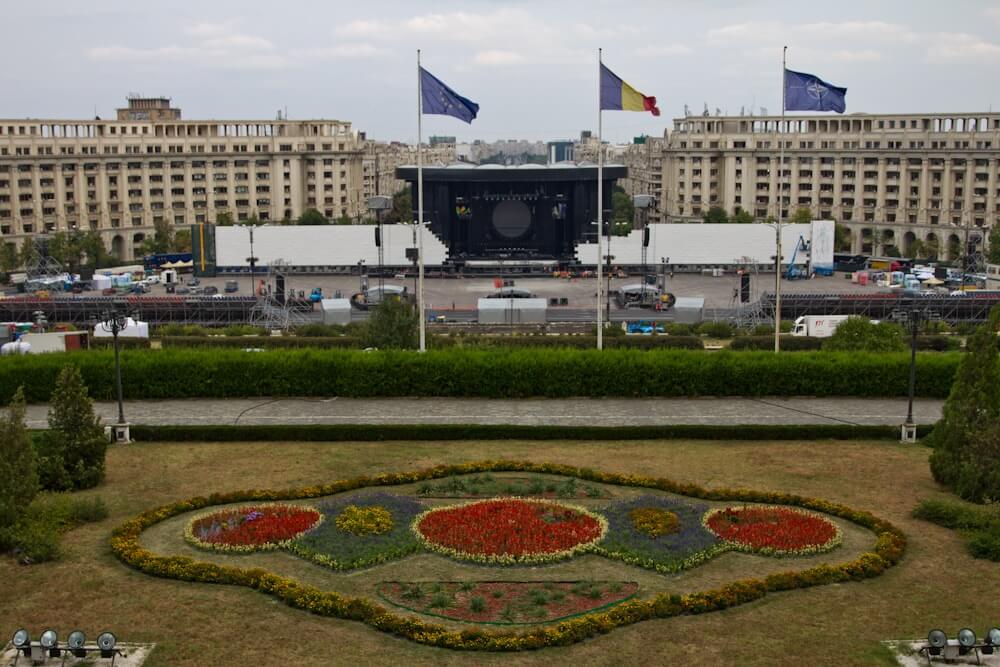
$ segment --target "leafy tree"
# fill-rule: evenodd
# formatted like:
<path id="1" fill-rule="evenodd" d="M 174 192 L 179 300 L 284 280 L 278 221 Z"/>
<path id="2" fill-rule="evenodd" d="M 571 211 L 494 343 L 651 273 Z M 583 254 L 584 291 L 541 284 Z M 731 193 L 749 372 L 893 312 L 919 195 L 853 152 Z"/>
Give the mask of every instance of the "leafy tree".
<path id="1" fill-rule="evenodd" d="M 235 220 L 230 212 L 222 212 L 217 215 L 215 224 L 218 226 L 232 226 L 235 224 Z"/>
<path id="2" fill-rule="evenodd" d="M 415 220 L 414 207 L 412 202 L 411 189 L 408 187 L 404 187 L 393 195 L 393 203 L 392 208 L 386 217 L 386 222 L 391 222 L 411 224 Z"/>
<path id="3" fill-rule="evenodd" d="M 141 253 L 145 255 L 165 253 L 170 252 L 173 244 L 173 231 L 170 223 L 165 220 L 154 222 L 154 235 L 145 239 L 141 246 Z"/>
<path id="4" fill-rule="evenodd" d="M 754 222 L 753 216 L 746 210 L 740 207 L 736 207 L 732 216 L 729 218 L 729 222 L 737 224 L 749 224 Z"/>
<path id="5" fill-rule="evenodd" d="M 612 194 L 612 211 L 611 220 L 617 222 L 626 222 L 631 223 L 634 219 L 634 204 L 632 198 L 624 189 L 619 186 L 615 185 Z"/>
<path id="6" fill-rule="evenodd" d="M 25 402 L 23 388 L 19 388 L 15 394 L 6 414 L 0 418 L 0 546 L 8 546 L 13 538 L 12 529 L 21 517 L 37 493 L 39 485 L 36 465 L 35 454 L 25 422 Z"/>
<path id="7" fill-rule="evenodd" d="M 996 264 L 1000 264 L 1000 224 L 994 224 L 990 230 L 988 238 L 988 262 Z"/>
<path id="8" fill-rule="evenodd" d="M 852 316 L 838 326 L 832 336 L 824 342 L 823 349 L 837 351 L 895 352 L 906 350 L 905 332 L 899 325 L 887 322 L 874 324 L 866 318 Z"/>
<path id="9" fill-rule="evenodd" d="M 18 263 L 22 268 L 26 268 L 29 262 L 35 253 L 35 249 L 33 241 L 29 238 L 25 238 L 22 243 L 19 253 Z"/>
<path id="10" fill-rule="evenodd" d="M 51 398 L 48 420 L 50 430 L 44 434 L 39 443 L 39 467 L 43 488 L 60 491 L 95 487 L 104 477 L 105 457 L 108 441 L 99 418 L 94 414 L 92 402 L 79 370 L 75 365 L 66 365 L 57 378 L 54 391 Z"/>
<path id="11" fill-rule="evenodd" d="M 804 207 L 799 207 L 788 221 L 792 223 L 807 224 L 812 222 L 813 216 L 811 209 Z"/>
<path id="12" fill-rule="evenodd" d="M 612 221 L 611 233 L 615 236 L 628 236 L 632 230 L 632 224 L 630 221 L 620 220 Z"/>
<path id="13" fill-rule="evenodd" d="M 920 257 L 925 259 L 934 260 L 938 257 L 939 251 L 939 241 L 935 238 L 928 238 L 923 242 Z"/>
<path id="14" fill-rule="evenodd" d="M 109 266 L 116 261 L 110 255 L 99 233 L 95 231 L 89 231 L 83 235 L 79 242 L 82 253 L 86 260 L 86 264 L 98 268 Z"/>
<path id="15" fill-rule="evenodd" d="M 975 502 L 1000 499 L 1000 361 L 998 357 L 997 333 L 1000 328 L 1000 306 L 994 306 L 987 322 L 979 327 L 967 342 L 967 351 L 957 371 L 950 394 L 944 405 L 942 417 L 927 440 L 934 448 L 930 458 L 931 471 L 936 480 L 950 488 L 962 498 Z"/>
<path id="16" fill-rule="evenodd" d="M 951 238 L 947 245 L 947 251 L 948 259 L 954 261 L 961 260 L 962 252 L 962 243 L 957 239 Z"/>
<path id="17" fill-rule="evenodd" d="M 338 225 L 349 225 L 353 224 L 353 220 L 349 216 L 345 214 L 337 218 L 333 222 L 333 224 Z"/>
<path id="18" fill-rule="evenodd" d="M 298 225 L 308 225 L 312 226 L 329 224 L 329 220 L 315 208 L 309 208 L 300 217 L 297 222 Z"/>
<path id="19" fill-rule="evenodd" d="M 171 251 L 180 253 L 183 252 L 192 252 L 192 239 L 190 229 L 179 229 L 174 233 Z"/>
<path id="20" fill-rule="evenodd" d="M 726 223 L 730 222 L 728 215 L 724 209 L 718 206 L 714 206 L 702 215 L 705 223 Z"/>
<path id="21" fill-rule="evenodd" d="M 382 349 L 411 349 L 418 347 L 418 332 L 419 324 L 417 310 L 409 304 L 397 298 L 387 298 L 372 311 L 361 335 L 364 346 Z"/>
<path id="22" fill-rule="evenodd" d="M 894 245 L 889 245 L 884 247 L 882 252 L 885 257 L 899 258 L 902 256 L 898 247 Z"/>
<path id="23" fill-rule="evenodd" d="M 16 244 L 12 243 L 0 243 L 0 272 L 7 274 L 13 272 L 18 266 L 18 254 Z"/>
<path id="24" fill-rule="evenodd" d="M 834 246 L 837 251 L 846 252 L 850 252 L 852 245 L 852 234 L 849 228 L 845 225 L 839 223 L 835 223 L 834 232 Z"/>

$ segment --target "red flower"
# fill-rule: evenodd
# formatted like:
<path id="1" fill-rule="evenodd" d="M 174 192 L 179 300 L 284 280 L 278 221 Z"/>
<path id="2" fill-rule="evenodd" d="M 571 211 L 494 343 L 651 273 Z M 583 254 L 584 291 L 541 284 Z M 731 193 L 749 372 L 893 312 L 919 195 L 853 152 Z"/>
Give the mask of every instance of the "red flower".
<path id="1" fill-rule="evenodd" d="M 814 514 L 783 507 L 749 507 L 730 508 L 710 513 L 704 521 L 706 527 L 721 538 L 738 546 L 768 552 L 808 552 L 828 547 L 840 537 L 838 528 L 831 521 Z"/>
<path id="2" fill-rule="evenodd" d="M 293 538 L 314 526 L 321 516 L 316 510 L 284 505 L 266 505 L 220 511 L 193 521 L 190 527 L 191 534 L 199 541 L 211 545 L 242 546 L 258 546 L 270 543 L 279 543 Z"/>

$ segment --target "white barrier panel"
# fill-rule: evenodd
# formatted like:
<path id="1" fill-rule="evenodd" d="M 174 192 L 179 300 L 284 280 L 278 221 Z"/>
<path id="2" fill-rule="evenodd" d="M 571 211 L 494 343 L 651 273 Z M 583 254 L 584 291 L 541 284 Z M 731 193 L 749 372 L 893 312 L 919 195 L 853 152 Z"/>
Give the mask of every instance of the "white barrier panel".
<path id="1" fill-rule="evenodd" d="M 257 266 L 265 266 L 279 259 L 293 266 L 353 266 L 363 259 L 367 266 L 378 266 L 378 249 L 375 243 L 375 225 L 279 226 L 265 225 L 254 227 L 254 253 L 258 259 Z M 247 266 L 250 249 L 248 228 L 234 226 L 216 228 L 216 264 L 220 267 Z M 413 246 L 413 228 L 407 225 L 388 224 L 381 226 L 385 266 L 408 266 L 413 263 L 406 258 L 406 248 Z M 425 265 L 442 265 L 447 256 L 447 247 L 427 228 L 423 240 Z"/>
<path id="2" fill-rule="evenodd" d="M 744 258 L 749 258 L 761 264 L 773 264 L 775 251 L 775 232 L 773 226 L 762 224 L 650 224 L 650 244 L 647 250 L 647 263 L 654 264 L 668 257 L 668 263 L 676 265 L 731 265 L 745 263 Z M 633 230 L 627 237 L 614 236 L 611 240 L 610 254 L 614 257 L 612 264 L 637 265 L 641 263 L 642 241 L 642 230 Z M 801 237 L 808 244 L 811 240 L 813 224 L 790 224 L 782 227 L 782 261 L 788 264 Z M 577 245 L 577 258 L 583 264 L 594 265 L 597 260 L 597 243 L 583 243 Z M 805 265 L 808 260 L 808 253 L 799 250 L 795 257 L 795 265 Z M 608 254 L 608 248 L 604 247 L 604 254 Z"/>

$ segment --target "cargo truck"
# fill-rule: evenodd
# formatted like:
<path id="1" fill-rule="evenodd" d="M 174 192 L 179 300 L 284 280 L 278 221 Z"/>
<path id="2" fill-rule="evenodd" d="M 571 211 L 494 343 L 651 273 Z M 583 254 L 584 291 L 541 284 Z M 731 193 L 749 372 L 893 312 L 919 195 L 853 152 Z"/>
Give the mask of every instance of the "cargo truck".
<path id="1" fill-rule="evenodd" d="M 796 318 L 792 332 L 792 336 L 806 336 L 823 338 L 832 336 L 839 325 L 848 319 L 848 315 L 836 315 L 814 316 L 807 315 Z"/>

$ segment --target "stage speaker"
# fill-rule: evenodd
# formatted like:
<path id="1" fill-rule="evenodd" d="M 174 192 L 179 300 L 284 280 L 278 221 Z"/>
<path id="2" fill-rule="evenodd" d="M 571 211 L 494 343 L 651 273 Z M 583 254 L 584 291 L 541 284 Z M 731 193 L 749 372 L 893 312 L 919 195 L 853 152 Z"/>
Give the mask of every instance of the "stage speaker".
<path id="1" fill-rule="evenodd" d="M 377 226 L 374 228 L 375 242 L 376 247 L 381 247 L 381 239 L 380 228 Z"/>
<path id="2" fill-rule="evenodd" d="M 747 304 L 750 300 L 751 282 L 750 280 L 751 276 L 747 272 L 740 275 L 740 301 Z"/>
<path id="3" fill-rule="evenodd" d="M 647 227 L 643 227 L 643 247 L 648 247 L 650 239 L 650 229 Z"/>
<path id="4" fill-rule="evenodd" d="M 276 275 L 276 281 L 275 296 L 278 303 L 283 305 L 285 301 L 285 276 L 280 274 Z"/>

